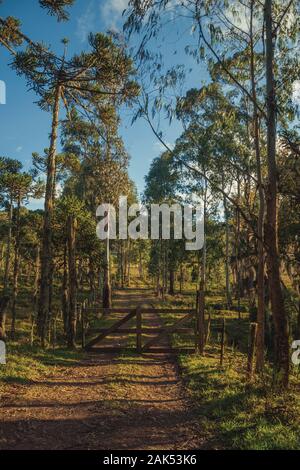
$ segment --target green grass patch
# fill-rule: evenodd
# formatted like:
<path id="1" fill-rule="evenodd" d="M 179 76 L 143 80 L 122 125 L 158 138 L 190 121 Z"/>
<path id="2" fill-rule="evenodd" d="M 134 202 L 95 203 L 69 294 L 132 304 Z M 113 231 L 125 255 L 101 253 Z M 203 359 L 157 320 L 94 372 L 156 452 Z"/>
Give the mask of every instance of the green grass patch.
<path id="1" fill-rule="evenodd" d="M 76 363 L 84 357 L 84 353 L 80 351 L 72 351 L 61 349 L 49 350 L 44 350 L 36 346 L 31 347 L 30 345 L 22 344 L 18 344 L 14 342 L 7 343 L 7 356 L 5 365 L 0 365 L 0 383 L 29 383 L 36 380 L 42 375 L 49 374 L 56 366 L 68 366 Z"/>
<path id="2" fill-rule="evenodd" d="M 200 422 L 204 425 L 206 430 L 221 447 L 229 449 L 254 449 L 258 450 L 277 449 L 300 449 L 300 437 L 299 433 L 300 419 L 300 402 L 299 389 L 293 376 L 290 391 L 282 393 L 276 392 L 272 389 L 270 371 L 266 371 L 264 381 L 258 380 L 250 385 L 246 379 L 246 355 L 239 353 L 233 354 L 227 350 L 224 368 L 220 366 L 219 359 L 210 347 L 206 357 L 180 355 L 179 360 L 180 368 L 189 393 L 195 405 Z"/>

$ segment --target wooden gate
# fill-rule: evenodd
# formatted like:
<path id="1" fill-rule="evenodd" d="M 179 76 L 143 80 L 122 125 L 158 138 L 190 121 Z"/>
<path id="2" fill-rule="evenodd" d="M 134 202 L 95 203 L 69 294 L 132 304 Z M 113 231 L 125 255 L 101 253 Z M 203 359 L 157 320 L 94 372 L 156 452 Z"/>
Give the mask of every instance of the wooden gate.
<path id="1" fill-rule="evenodd" d="M 114 313 L 125 315 L 107 328 L 87 329 L 85 325 L 88 312 L 93 309 L 83 309 L 81 313 L 82 317 L 82 333 L 83 331 L 82 343 L 85 350 L 91 351 L 99 353 L 128 351 L 135 351 L 139 353 L 152 352 L 158 353 L 183 352 L 194 352 L 198 347 L 198 342 L 199 336 L 197 331 L 196 310 L 190 309 L 167 309 L 143 308 L 139 306 L 133 309 L 131 308 L 125 308 L 97 309 L 98 315 L 104 315 L 108 320 Z M 171 347 L 169 339 L 165 346 L 160 343 L 174 333 L 189 334 L 193 339 L 193 347 Z M 104 340 L 113 335 L 135 335 L 135 347 L 121 346 L 115 346 L 111 347 L 103 345 Z M 144 324 L 147 317 L 152 316 L 155 320 L 163 323 L 163 317 L 167 314 L 175 314 L 181 317 L 166 326 L 147 326 Z M 91 336 L 96 335 L 86 343 L 86 335 Z M 131 325 L 124 327 L 130 321 Z M 183 326 L 189 323 L 189 326 Z"/>

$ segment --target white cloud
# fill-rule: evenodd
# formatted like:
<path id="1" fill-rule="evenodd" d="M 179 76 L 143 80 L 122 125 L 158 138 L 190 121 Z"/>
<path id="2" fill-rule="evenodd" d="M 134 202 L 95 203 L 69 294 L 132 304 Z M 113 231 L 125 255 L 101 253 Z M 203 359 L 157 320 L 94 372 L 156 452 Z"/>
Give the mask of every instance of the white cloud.
<path id="1" fill-rule="evenodd" d="M 16 153 L 17 151 L 18 153 L 22 151 L 23 149 L 23 147 L 22 146 L 18 146 L 16 149 Z"/>
<path id="2" fill-rule="evenodd" d="M 102 20 L 108 28 L 113 29 L 118 29 L 118 22 L 122 19 L 122 15 L 123 11 L 128 7 L 129 0 L 106 0 L 102 3 L 101 1 L 100 10 Z"/>
<path id="3" fill-rule="evenodd" d="M 77 29 L 76 33 L 79 38 L 79 40 L 83 43 L 87 40 L 89 33 L 93 30 L 95 22 L 95 5 L 94 0 L 93 0 L 89 2 L 87 7 L 85 11 L 77 20 Z"/>

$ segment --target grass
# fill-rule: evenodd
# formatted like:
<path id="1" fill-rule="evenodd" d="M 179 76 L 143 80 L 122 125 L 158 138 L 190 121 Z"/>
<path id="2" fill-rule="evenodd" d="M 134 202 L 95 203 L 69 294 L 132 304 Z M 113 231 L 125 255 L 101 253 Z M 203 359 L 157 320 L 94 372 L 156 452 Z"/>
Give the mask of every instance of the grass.
<path id="1" fill-rule="evenodd" d="M 179 369 L 187 391 L 194 405 L 200 426 L 210 438 L 212 448 L 261 450 L 300 449 L 300 390 L 298 377 L 295 372 L 291 374 L 291 382 L 290 389 L 285 392 L 275 391 L 272 386 L 272 376 L 271 365 L 267 363 L 263 378 L 258 377 L 250 384 L 247 379 L 246 371 L 249 324 L 248 314 L 243 313 L 240 320 L 237 312 L 224 309 L 217 311 L 210 310 L 210 305 L 225 304 L 221 294 L 212 294 L 206 298 L 207 311 L 211 311 L 211 331 L 210 340 L 203 357 L 194 354 L 178 356 Z M 194 307 L 192 297 L 178 295 L 174 297 L 166 296 L 165 302 L 160 303 L 160 307 L 177 308 L 189 308 Z M 226 322 L 226 339 L 225 360 L 223 366 L 220 366 L 220 341 L 219 324 L 224 315 Z M 184 346 L 190 346 L 192 341 L 179 334 L 173 334 L 170 338 L 173 347 Z M 176 320 L 176 314 L 169 313 L 163 319 L 166 325 L 171 324 Z"/>
<path id="2" fill-rule="evenodd" d="M 226 365 L 221 368 L 218 358 L 211 353 L 204 357 L 181 355 L 179 359 L 180 369 L 188 392 L 196 407 L 200 422 L 206 430 L 222 448 L 237 449 L 265 450 L 270 449 L 300 449 L 299 427 L 300 423 L 300 401 L 299 390 L 294 376 L 289 391 L 282 393 L 277 392 L 272 389 L 270 377 L 270 371 L 266 371 L 264 381 L 258 380 L 250 385 L 247 381 L 245 371 L 245 354 L 235 353 L 233 358 L 227 350 Z"/>
<path id="3" fill-rule="evenodd" d="M 30 323 L 23 319 L 19 318 L 16 325 L 17 329 L 17 334 L 15 340 L 7 342 L 6 351 L 6 364 L 0 365 L 0 392 L 3 391 L 5 384 L 27 384 L 39 379 L 42 376 L 48 375 L 54 371 L 56 367 L 72 365 L 82 359 L 85 354 L 81 351 L 73 351 L 64 349 L 58 344 L 57 348 L 42 349 L 36 345 L 30 346 Z"/>
<path id="4" fill-rule="evenodd" d="M 201 428 L 208 437 L 208 445 L 212 448 L 264 450 L 277 449 L 300 449 L 300 406 L 299 379 L 296 373 L 291 374 L 291 386 L 287 392 L 281 393 L 272 388 L 270 366 L 267 362 L 264 378 L 257 378 L 250 384 L 247 380 L 246 373 L 249 320 L 245 314 L 238 320 L 236 311 L 221 310 L 216 312 L 211 311 L 211 337 L 204 357 L 192 354 L 178 356 L 179 370 L 192 403 Z M 72 365 L 84 357 L 83 352 L 63 350 L 59 348 L 43 350 L 36 346 L 29 346 L 30 324 L 24 320 L 18 320 L 18 336 L 14 342 L 9 342 L 8 347 L 7 365 L 0 365 L 0 393 L 4 390 L 5 384 L 27 384 L 54 372 L 56 367 Z M 120 377 L 125 379 L 140 372 L 141 364 L 145 360 L 141 355 L 136 365 L 137 354 L 123 351 L 118 358 L 119 362 L 118 371 Z M 193 303 L 192 291 L 190 295 L 167 296 L 165 301 L 155 306 L 173 308 L 191 308 Z M 226 320 L 226 329 L 227 343 L 224 364 L 220 367 L 220 335 L 218 326 L 223 315 Z M 173 346 L 192 346 L 193 340 L 180 334 L 172 334 L 171 341 Z M 108 327 L 116 320 L 108 317 L 103 317 L 96 320 L 92 327 Z M 222 294 L 216 293 L 207 297 L 207 306 L 223 302 Z M 176 318 L 176 314 L 170 313 L 163 318 L 164 324 L 172 324 Z M 135 346 L 135 334 L 127 338 L 127 346 Z M 118 396 L 118 384 L 110 383 L 112 394 Z M 133 319 L 127 326 L 135 324 Z"/>

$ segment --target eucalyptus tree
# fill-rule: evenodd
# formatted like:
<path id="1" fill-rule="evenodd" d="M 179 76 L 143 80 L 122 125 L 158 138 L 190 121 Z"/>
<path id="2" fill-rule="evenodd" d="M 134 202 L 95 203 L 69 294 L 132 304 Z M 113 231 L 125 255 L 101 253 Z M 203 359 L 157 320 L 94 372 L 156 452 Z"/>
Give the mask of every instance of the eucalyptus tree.
<path id="1" fill-rule="evenodd" d="M 215 2 L 207 1 L 189 0 L 178 2 L 160 0 L 156 2 L 130 1 L 125 28 L 131 34 L 143 34 L 143 38 L 139 45 L 138 54 L 141 59 L 153 58 L 147 44 L 157 38 L 162 28 L 168 24 L 168 19 L 172 18 L 173 23 L 177 20 L 178 27 L 188 30 L 187 25 L 198 38 L 196 47 L 187 47 L 189 53 L 199 61 L 204 59 L 210 69 L 217 64 L 226 76 L 230 85 L 236 87 L 253 106 L 253 120 L 255 129 L 256 157 L 258 172 L 260 168 L 257 134 L 257 113 L 264 126 L 267 138 L 266 153 L 267 180 L 265 185 L 266 215 L 264 227 L 264 246 L 266 254 L 275 336 L 275 347 L 274 376 L 279 385 L 287 386 L 289 370 L 289 350 L 286 312 L 284 306 L 280 279 L 278 243 L 278 204 L 276 147 L 277 123 L 286 127 L 291 110 L 286 108 L 287 94 L 291 92 L 293 80 L 297 79 L 298 60 L 294 50 L 299 32 L 299 2 L 292 0 L 285 2 L 278 0 L 266 0 L 262 2 L 250 2 L 219 0 Z M 262 53 L 264 68 L 263 77 L 264 81 L 263 100 L 259 101 L 256 95 L 257 71 L 253 60 L 255 53 Z M 233 59 L 247 49 L 250 54 L 244 54 L 244 63 L 250 62 L 250 81 L 241 79 L 240 72 L 242 61 L 238 63 Z M 154 54 L 153 77 L 161 71 L 161 62 L 159 54 Z M 261 235 L 263 206 L 262 195 L 262 181 L 259 182 L 261 204 L 259 230 Z M 261 23 L 261 34 L 253 36 L 253 21 Z M 250 19 L 252 32 L 243 31 L 243 25 Z M 260 278 L 262 274 L 262 248 L 260 244 Z M 260 291 L 260 325 L 262 320 L 262 300 Z M 276 101 L 284 106 L 285 112 L 281 113 Z M 156 101 L 161 109 L 161 95 Z M 169 86 L 170 80 L 167 76 L 164 82 Z M 232 59 L 236 67 L 229 66 Z M 158 92 L 165 91 L 161 85 Z M 261 328 L 259 338 L 263 339 Z"/>
<path id="2" fill-rule="evenodd" d="M 240 183 L 241 175 L 246 171 L 246 163 L 248 158 L 247 137 L 245 130 L 245 114 L 234 107 L 235 94 L 231 92 L 224 96 L 222 89 L 218 83 L 213 83 L 202 89 L 192 89 L 187 92 L 186 96 L 178 100 L 177 107 L 177 115 L 181 120 L 185 129 L 181 137 L 177 140 L 174 152 L 174 158 L 184 166 L 189 175 L 193 177 L 195 187 L 193 191 L 199 191 L 203 201 L 204 211 L 204 217 L 206 221 L 209 198 L 212 211 L 222 198 L 224 210 L 225 234 L 226 241 L 225 250 L 226 293 L 228 308 L 231 304 L 230 271 L 230 225 L 229 220 L 232 206 L 237 202 L 233 196 L 229 201 L 227 196 L 240 190 Z M 202 256 L 202 277 L 200 291 L 205 290 L 205 266 L 206 250 L 204 245 Z M 238 200 L 237 205 L 237 213 L 240 209 Z M 208 183 L 211 188 L 208 192 Z"/>
<path id="3" fill-rule="evenodd" d="M 300 230 L 300 162 L 299 157 L 300 153 L 299 142 L 297 136 L 290 133 L 280 140 L 278 151 L 279 155 L 278 161 L 279 167 L 279 180 L 278 187 L 281 201 L 279 209 L 279 242 L 281 257 L 281 261 L 284 265 L 290 281 L 294 295 L 292 305 L 293 309 L 293 313 L 290 317 L 292 325 L 292 331 L 294 339 L 298 339 L 300 334 L 300 240 L 299 236 Z"/>
<path id="4" fill-rule="evenodd" d="M 166 151 L 152 161 L 149 171 L 145 178 L 145 184 L 144 199 L 147 206 L 153 203 L 160 204 L 165 203 L 172 204 L 178 201 L 178 191 L 180 183 L 179 170 L 173 163 L 171 154 Z M 170 240 L 162 240 L 161 220 L 159 220 L 160 229 L 159 234 L 159 239 L 152 241 L 153 247 L 151 251 L 150 264 L 150 273 L 156 274 L 157 293 L 162 286 L 164 292 L 169 282 L 169 294 L 174 295 L 174 277 L 178 262 L 178 248 L 174 248 L 176 243 L 172 234 Z M 170 213 L 170 222 L 172 230 L 174 230 L 174 222 L 171 218 Z"/>

